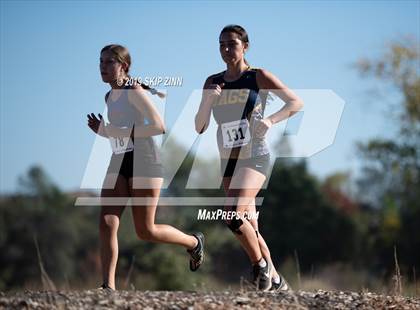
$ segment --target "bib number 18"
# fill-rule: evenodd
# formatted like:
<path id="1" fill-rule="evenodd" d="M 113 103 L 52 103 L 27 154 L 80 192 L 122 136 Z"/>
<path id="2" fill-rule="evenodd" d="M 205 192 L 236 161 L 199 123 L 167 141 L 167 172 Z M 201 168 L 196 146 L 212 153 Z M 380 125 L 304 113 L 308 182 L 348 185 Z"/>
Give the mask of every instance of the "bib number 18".
<path id="1" fill-rule="evenodd" d="M 134 148 L 133 142 L 132 141 L 130 137 L 121 137 L 113 138 L 115 137 L 110 137 L 110 143 L 114 154 L 120 154 L 128 152 L 133 150 Z"/>

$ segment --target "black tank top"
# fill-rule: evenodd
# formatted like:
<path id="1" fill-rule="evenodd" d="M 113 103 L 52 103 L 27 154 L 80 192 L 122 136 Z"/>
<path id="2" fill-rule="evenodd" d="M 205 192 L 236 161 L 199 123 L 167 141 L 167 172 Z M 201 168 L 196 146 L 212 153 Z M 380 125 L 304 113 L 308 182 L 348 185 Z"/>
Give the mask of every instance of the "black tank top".
<path id="1" fill-rule="evenodd" d="M 211 76 L 212 80 L 212 84 L 225 84 L 222 89 L 222 94 L 215 102 L 212 107 L 213 115 L 218 125 L 217 138 L 218 145 L 221 158 L 251 158 L 263 155 L 270 153 L 269 152 L 265 138 L 259 138 L 254 135 L 255 122 L 264 118 L 264 112 L 267 96 L 267 91 L 260 91 L 256 79 L 257 68 L 249 68 L 237 80 L 229 82 L 224 79 L 225 71 Z M 238 132 L 235 130 L 229 132 L 229 125 L 236 123 L 241 120 L 245 120 L 248 122 L 245 128 L 248 128 L 249 132 L 250 140 L 247 144 L 239 146 L 230 146 L 229 142 L 236 139 L 244 137 L 247 134 L 241 130 Z"/>

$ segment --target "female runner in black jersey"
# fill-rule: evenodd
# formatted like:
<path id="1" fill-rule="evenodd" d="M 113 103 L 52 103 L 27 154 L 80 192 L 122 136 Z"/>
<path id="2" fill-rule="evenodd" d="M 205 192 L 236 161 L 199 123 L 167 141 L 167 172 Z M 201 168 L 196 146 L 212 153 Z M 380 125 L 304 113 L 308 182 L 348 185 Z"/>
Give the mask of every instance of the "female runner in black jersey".
<path id="1" fill-rule="evenodd" d="M 272 125 L 286 119 L 302 108 L 303 102 L 275 76 L 266 70 L 251 68 L 244 57 L 249 45 L 248 35 L 242 27 L 237 25 L 229 25 L 222 30 L 219 39 L 221 56 L 228 68 L 224 71 L 208 77 L 204 84 L 202 100 L 195 119 L 195 125 L 197 133 L 202 133 L 208 128 L 211 112 L 218 124 L 217 138 L 221 162 L 221 172 L 223 176 L 223 185 L 228 198 L 225 211 L 236 211 L 240 217 L 227 221 L 228 227 L 232 230 L 251 260 L 254 276 L 253 281 L 259 290 L 288 290 L 289 286 L 285 280 L 276 272 L 270 256 L 270 252 L 261 234 L 258 233 L 258 224 L 257 219 L 245 216 L 255 213 L 255 198 L 266 179 L 268 171 L 270 157 L 265 138 L 266 133 Z M 263 116 L 268 90 L 279 97 L 287 104 L 277 112 L 265 118 Z"/>
<path id="2" fill-rule="evenodd" d="M 136 232 L 139 238 L 147 241 L 177 244 L 185 247 L 190 255 L 190 269 L 195 272 L 203 261 L 204 236 L 200 233 L 188 235 L 169 225 L 155 224 L 155 215 L 161 187 L 163 180 L 163 170 L 157 148 L 152 137 L 164 133 L 164 124 L 156 108 L 145 93 L 145 88 L 155 94 L 156 91 L 143 84 L 135 84 L 129 88 L 124 86 L 130 78 L 128 74 L 131 63 L 131 59 L 127 49 L 119 45 L 108 45 L 101 50 L 100 61 L 100 68 L 102 80 L 110 85 L 111 89 L 105 96 L 110 124 L 105 124 L 100 114 L 98 119 L 93 113 L 88 116 L 88 125 L 95 133 L 110 139 L 113 152 L 101 193 L 101 209 L 99 225 L 103 283 L 102 288 L 115 291 L 115 274 L 118 257 L 118 245 L 117 234 L 121 215 L 130 196 L 132 201 L 132 212 Z"/>

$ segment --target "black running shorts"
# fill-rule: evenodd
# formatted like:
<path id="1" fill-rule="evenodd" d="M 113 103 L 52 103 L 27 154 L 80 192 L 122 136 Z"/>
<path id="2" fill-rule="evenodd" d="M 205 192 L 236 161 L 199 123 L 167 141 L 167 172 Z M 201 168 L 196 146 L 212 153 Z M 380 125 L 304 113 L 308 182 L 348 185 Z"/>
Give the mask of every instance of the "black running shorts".
<path id="1" fill-rule="evenodd" d="M 239 159 L 235 158 L 225 159 L 221 159 L 221 174 L 225 177 L 232 177 L 236 171 L 243 167 L 250 168 L 259 172 L 263 174 L 267 177 L 269 172 L 270 162 L 270 154 L 263 155 L 247 159 Z"/>
<path id="2" fill-rule="evenodd" d="M 144 177 L 148 177 L 163 178 L 163 167 L 161 163 L 150 162 L 142 157 L 136 158 L 136 162 L 134 165 L 134 152 L 132 151 L 124 153 L 120 154 L 112 154 L 111 160 L 108 169 L 107 174 L 114 173 L 119 174 L 123 176 L 128 180 L 134 176 Z"/>

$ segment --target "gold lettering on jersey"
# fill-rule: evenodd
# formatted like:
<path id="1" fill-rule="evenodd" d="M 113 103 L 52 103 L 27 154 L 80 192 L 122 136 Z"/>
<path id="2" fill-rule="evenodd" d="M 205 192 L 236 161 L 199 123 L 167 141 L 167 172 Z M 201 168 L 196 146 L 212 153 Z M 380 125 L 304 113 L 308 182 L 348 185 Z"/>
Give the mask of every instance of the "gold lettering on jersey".
<path id="1" fill-rule="evenodd" d="M 218 101 L 214 104 L 216 105 L 237 104 L 244 104 L 247 102 L 249 94 L 250 89 L 225 89 L 227 90 L 223 90 L 220 96 Z"/>
<path id="2" fill-rule="evenodd" d="M 248 99 L 250 90 L 248 89 L 240 89 L 239 91 L 238 100 L 242 103 L 246 103 Z"/>
<path id="3" fill-rule="evenodd" d="M 238 91 L 236 90 L 230 90 L 232 91 L 228 91 L 228 104 L 233 104 L 238 103 Z"/>

